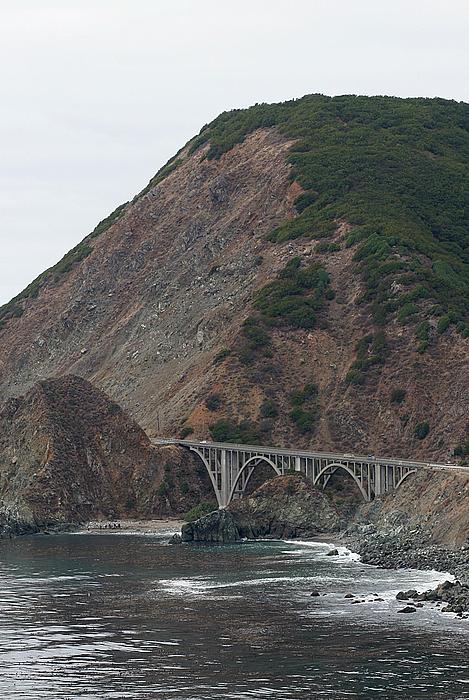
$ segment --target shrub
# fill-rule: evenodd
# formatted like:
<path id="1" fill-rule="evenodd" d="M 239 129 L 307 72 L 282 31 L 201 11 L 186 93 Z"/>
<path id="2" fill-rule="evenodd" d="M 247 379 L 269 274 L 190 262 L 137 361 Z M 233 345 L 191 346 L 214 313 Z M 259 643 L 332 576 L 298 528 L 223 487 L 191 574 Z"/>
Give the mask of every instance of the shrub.
<path id="1" fill-rule="evenodd" d="M 182 481 L 180 484 L 180 491 L 182 495 L 186 495 L 189 493 L 190 489 L 189 485 L 186 481 Z"/>
<path id="2" fill-rule="evenodd" d="M 289 415 L 291 419 L 301 433 L 308 433 L 312 432 L 316 425 L 319 416 L 318 393 L 318 386 L 313 382 L 309 382 L 300 390 L 293 392 L 290 396 L 290 402 L 293 407 Z"/>
<path id="3" fill-rule="evenodd" d="M 443 315 L 445 316 L 440 317 L 437 323 L 437 331 L 440 335 L 441 334 L 445 332 L 449 326 L 451 322 L 450 319 L 448 315 Z"/>
<path id="4" fill-rule="evenodd" d="M 430 337 L 430 323 L 426 320 L 417 325 L 416 332 L 416 338 L 420 341 L 417 347 L 417 351 L 420 353 L 424 353 L 428 346 Z"/>
<path id="5" fill-rule="evenodd" d="M 411 302 L 407 302 L 399 309 L 397 317 L 400 323 L 406 323 L 418 312 L 418 308 L 415 304 Z"/>
<path id="6" fill-rule="evenodd" d="M 399 404 L 403 403 L 404 400 L 406 396 L 406 390 L 398 388 L 392 390 L 391 395 L 391 402 L 394 403 Z"/>
<path id="7" fill-rule="evenodd" d="M 424 422 L 420 422 L 416 424 L 414 431 L 414 434 L 417 439 L 422 440 L 428 435 L 430 428 L 429 423 L 425 421 Z"/>
<path id="8" fill-rule="evenodd" d="M 365 380 L 364 376 L 359 370 L 355 368 L 351 368 L 347 373 L 345 377 L 346 383 L 358 385 L 359 384 L 363 384 Z"/>
<path id="9" fill-rule="evenodd" d="M 162 481 L 157 490 L 157 494 L 159 497 L 163 497 L 167 495 L 169 489 L 168 485 L 166 481 Z"/>
<path id="10" fill-rule="evenodd" d="M 224 359 L 230 355 L 230 350 L 227 348 L 223 348 L 216 354 L 213 360 L 213 364 L 217 364 L 221 363 Z"/>
<path id="11" fill-rule="evenodd" d="M 341 247 L 339 243 L 331 242 L 324 241 L 319 243 L 315 247 L 315 252 L 319 253 L 334 252 L 340 251 Z"/>
<path id="12" fill-rule="evenodd" d="M 311 433 L 317 423 L 318 411 L 317 407 L 309 410 L 304 408 L 301 406 L 295 406 L 290 413 L 290 417 L 301 433 Z"/>
<path id="13" fill-rule="evenodd" d="M 295 257 L 290 260 L 276 279 L 258 291 L 255 297 L 254 305 L 261 315 L 262 320 L 271 324 L 287 326 L 294 328 L 311 328 L 315 325 L 317 314 L 325 305 L 326 293 L 329 287 L 329 276 L 325 269 L 317 262 L 302 269 L 300 257 Z"/>
<path id="14" fill-rule="evenodd" d="M 249 421 L 245 420 L 237 423 L 227 419 L 220 419 L 209 428 L 212 437 L 215 442 L 221 442 L 247 444 L 255 444 L 260 442 L 260 435 L 259 426 Z"/>
<path id="15" fill-rule="evenodd" d="M 215 411 L 220 407 L 221 403 L 221 398 L 219 394 L 215 393 L 210 395 L 206 398 L 205 403 L 206 406 L 209 411 Z"/>
<path id="16" fill-rule="evenodd" d="M 180 432 L 180 438 L 183 439 L 194 433 L 194 429 L 192 426 L 186 425 L 188 426 L 183 426 Z"/>
<path id="17" fill-rule="evenodd" d="M 369 334 L 361 339 L 357 344 L 355 348 L 356 352 L 356 359 L 352 364 L 345 378 L 346 383 L 357 384 L 363 384 L 365 380 L 365 373 L 373 366 L 384 364 L 387 352 L 387 343 L 385 334 L 383 330 L 379 330 L 374 334 Z"/>
<path id="18" fill-rule="evenodd" d="M 276 404 L 273 399 L 266 399 L 261 405 L 260 410 L 260 414 L 261 418 L 274 418 L 278 416 L 278 409 Z"/>
<path id="19" fill-rule="evenodd" d="M 188 511 L 184 516 L 184 520 L 188 522 L 196 520 L 218 509 L 218 504 L 214 501 L 203 501 Z"/>

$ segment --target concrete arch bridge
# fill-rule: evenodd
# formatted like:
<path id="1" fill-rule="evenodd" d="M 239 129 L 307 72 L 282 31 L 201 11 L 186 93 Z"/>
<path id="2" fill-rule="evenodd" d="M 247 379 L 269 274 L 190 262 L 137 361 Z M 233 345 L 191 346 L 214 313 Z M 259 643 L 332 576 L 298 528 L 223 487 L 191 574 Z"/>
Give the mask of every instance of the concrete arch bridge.
<path id="1" fill-rule="evenodd" d="M 399 487 L 410 475 L 420 469 L 461 469 L 456 465 L 437 464 L 348 454 L 338 454 L 323 452 L 312 452 L 263 446 L 154 438 L 153 444 L 172 444 L 184 447 L 197 455 L 205 466 L 212 482 L 219 506 L 224 507 L 233 500 L 243 496 L 250 478 L 256 468 L 261 464 L 268 464 L 278 476 L 294 471 L 302 473 L 324 490 L 333 474 L 340 472 L 351 475 L 365 501 L 371 501 L 374 497 L 383 495 Z"/>

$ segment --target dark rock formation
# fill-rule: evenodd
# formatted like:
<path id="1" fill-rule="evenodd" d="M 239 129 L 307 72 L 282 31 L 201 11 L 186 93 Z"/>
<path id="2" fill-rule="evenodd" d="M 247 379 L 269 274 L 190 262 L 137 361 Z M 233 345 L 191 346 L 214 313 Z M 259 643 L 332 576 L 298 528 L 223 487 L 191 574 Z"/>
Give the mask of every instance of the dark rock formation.
<path id="1" fill-rule="evenodd" d="M 442 612 L 452 612 L 461 615 L 465 612 L 469 612 L 469 586 L 458 581 L 453 582 L 445 581 L 435 589 L 426 591 L 420 593 L 415 590 L 403 591 L 399 592 L 395 597 L 399 600 L 407 600 L 412 599 L 415 605 L 421 607 L 423 602 L 431 602 L 435 603 L 444 602 L 448 604 L 442 608 Z"/>
<path id="2" fill-rule="evenodd" d="M 185 524 L 182 528 L 182 532 L 181 536 L 183 542 L 195 542 L 232 543 L 239 540 L 240 536 L 235 519 L 230 511 L 225 509 L 221 509 L 209 514 L 196 521 Z"/>
<path id="3" fill-rule="evenodd" d="M 310 537 L 321 533 L 338 531 L 340 527 L 340 518 L 338 512 L 321 491 L 312 486 L 310 481 L 299 475 L 293 475 L 275 478 L 263 484 L 250 497 L 231 503 L 227 509 L 217 511 L 183 527 L 182 536 L 184 541 L 230 542 L 245 538 L 251 539 L 262 537 L 279 538 Z"/>

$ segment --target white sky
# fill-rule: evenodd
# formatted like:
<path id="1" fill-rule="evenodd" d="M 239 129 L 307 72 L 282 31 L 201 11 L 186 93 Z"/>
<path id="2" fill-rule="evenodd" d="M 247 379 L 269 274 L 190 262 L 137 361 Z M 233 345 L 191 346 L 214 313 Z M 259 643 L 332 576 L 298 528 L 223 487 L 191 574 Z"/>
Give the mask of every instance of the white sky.
<path id="1" fill-rule="evenodd" d="M 0 304 L 10 299 L 44 269 L 53 264 L 119 204 L 129 199 L 145 185 L 155 171 L 207 122 L 224 110 L 264 101 L 281 101 L 313 92 L 434 96 L 469 101 L 469 1 L 457 0 L 231 0 L 0 0 Z"/>

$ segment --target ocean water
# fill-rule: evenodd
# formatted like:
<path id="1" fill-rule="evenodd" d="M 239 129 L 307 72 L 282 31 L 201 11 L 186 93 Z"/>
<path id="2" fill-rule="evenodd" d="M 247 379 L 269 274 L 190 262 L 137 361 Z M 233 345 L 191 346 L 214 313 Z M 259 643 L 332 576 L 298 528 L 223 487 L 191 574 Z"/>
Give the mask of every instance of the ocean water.
<path id="1" fill-rule="evenodd" d="M 273 698 L 277 699 L 410 698 L 469 699 L 469 622 L 441 613 L 436 606 L 424 608 L 409 616 L 397 613 L 403 605 L 394 599 L 397 591 L 404 588 L 428 589 L 446 577 L 438 572 L 388 571 L 366 566 L 343 548 L 339 558 L 325 556 L 331 547 L 325 543 L 264 541 L 225 546 L 167 545 L 168 533 L 141 535 L 109 533 L 26 537 L 0 542 L 0 699 L 56 700 L 97 698 L 164 699 L 180 700 Z M 310 596 L 315 588 L 321 596 Z M 343 597 L 353 592 L 353 600 Z"/>

